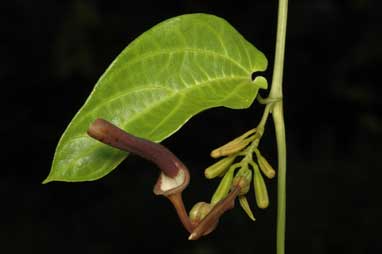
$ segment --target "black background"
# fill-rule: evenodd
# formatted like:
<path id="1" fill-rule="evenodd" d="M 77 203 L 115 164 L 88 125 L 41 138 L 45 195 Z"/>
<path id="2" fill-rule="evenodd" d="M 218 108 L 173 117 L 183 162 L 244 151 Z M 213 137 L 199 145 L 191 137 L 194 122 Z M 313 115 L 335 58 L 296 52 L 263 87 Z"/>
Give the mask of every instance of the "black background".
<path id="1" fill-rule="evenodd" d="M 125 1 L 121 2 L 73 0 L 69 1 L 9 1 L 2 3 L 0 19 L 1 29 L 0 42 L 1 120 L 0 129 L 2 145 L 1 160 L 0 196 L 1 200 L 0 253 L 139 253 L 145 250 L 157 250 L 169 253 L 275 253 L 276 180 L 268 181 L 271 198 L 270 208 L 264 211 L 255 210 L 257 221 L 253 224 L 238 207 L 225 215 L 214 233 L 196 242 L 187 241 L 188 234 L 183 229 L 169 203 L 163 198 L 154 196 L 152 189 L 158 173 L 153 165 L 133 155 L 106 177 L 95 182 L 77 183 L 54 182 L 42 186 L 41 181 L 48 175 L 56 144 L 68 123 L 83 103 L 99 77 L 115 57 L 137 36 L 159 22 L 180 14 L 199 12 L 211 13 L 225 18 L 246 38 L 267 55 L 270 63 L 266 76 L 271 79 L 276 29 L 277 1 L 262 0 L 244 1 Z M 380 71 L 382 60 L 380 7 L 379 1 L 364 0 L 334 1 L 325 0 L 301 1 L 290 1 L 284 83 L 285 111 L 288 151 L 288 189 L 286 246 L 288 253 L 381 253 L 379 222 L 381 209 L 380 194 L 382 125 L 380 91 Z M 213 162 L 208 155 L 211 149 L 251 128 L 258 123 L 262 107 L 256 103 L 251 108 L 241 111 L 218 108 L 209 110 L 193 118 L 174 135 L 163 142 L 178 155 L 191 170 L 191 183 L 185 194 L 185 201 L 188 208 L 198 201 L 209 199 L 218 182 L 203 179 L 203 169 Z M 264 154 L 275 165 L 276 150 L 273 135 L 273 126 L 269 125 L 261 145 Z"/>

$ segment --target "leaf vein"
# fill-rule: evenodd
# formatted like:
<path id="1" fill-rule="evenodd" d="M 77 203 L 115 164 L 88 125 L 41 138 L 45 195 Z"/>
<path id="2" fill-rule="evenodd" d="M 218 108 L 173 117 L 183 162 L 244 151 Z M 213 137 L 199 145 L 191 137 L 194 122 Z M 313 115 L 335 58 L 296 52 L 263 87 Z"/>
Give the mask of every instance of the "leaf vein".
<path id="1" fill-rule="evenodd" d="M 242 70 L 246 73 L 250 72 L 251 71 L 247 69 L 237 61 L 225 55 L 209 50 L 197 48 L 185 48 L 179 49 L 175 48 L 173 49 L 169 49 L 165 50 L 163 49 L 158 51 L 152 52 L 147 53 L 139 56 L 139 58 L 135 58 L 131 59 L 122 65 L 117 67 L 116 65 L 114 68 L 113 73 L 109 73 L 111 80 L 113 76 L 114 76 L 130 66 L 137 63 L 137 62 L 144 61 L 150 58 L 156 57 L 160 55 L 167 54 L 167 55 L 174 54 L 188 53 L 203 54 L 214 56 L 220 58 L 222 58 L 232 63 Z M 108 80 L 106 77 L 102 81 Z"/>

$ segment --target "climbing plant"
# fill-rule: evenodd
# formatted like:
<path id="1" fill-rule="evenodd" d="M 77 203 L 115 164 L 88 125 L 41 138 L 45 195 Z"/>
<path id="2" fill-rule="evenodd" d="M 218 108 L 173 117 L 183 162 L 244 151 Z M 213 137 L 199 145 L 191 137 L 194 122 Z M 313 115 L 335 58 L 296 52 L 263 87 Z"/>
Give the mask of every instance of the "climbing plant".
<path id="1" fill-rule="evenodd" d="M 247 201 L 246 195 L 253 183 L 257 206 L 263 209 L 269 205 L 266 182 L 277 175 L 279 183 L 278 188 L 278 254 L 284 253 L 285 209 L 285 178 L 286 160 L 285 137 L 282 103 L 282 77 L 286 24 L 287 1 L 280 1 L 275 58 L 271 90 L 267 98 L 263 98 L 258 95 L 259 90 L 268 88 L 267 79 L 260 74 L 267 68 L 267 60 L 263 53 L 250 43 L 224 19 L 210 14 L 187 14 L 165 20 L 144 33 L 127 46 L 111 64 L 100 78 L 84 104 L 69 124 L 57 145 L 50 173 L 43 183 L 54 181 L 75 182 L 97 180 L 111 172 L 131 153 L 136 154 L 155 163 L 162 170 L 154 189 L 154 194 L 166 196 L 173 204 L 181 221 L 190 234 L 188 239 L 195 240 L 213 231 L 222 215 L 234 206 L 234 202 L 237 198 L 241 206 L 251 219 L 256 219 Z M 187 167 L 170 151 L 159 143 L 182 127 L 191 117 L 207 109 L 222 106 L 234 109 L 242 109 L 251 106 L 257 97 L 260 104 L 265 104 L 263 115 L 257 126 L 235 139 L 213 150 L 211 156 L 219 160 L 205 170 L 205 176 L 209 179 L 221 177 L 220 184 L 211 198 L 210 202 L 198 202 L 187 214 L 181 193 L 188 185 L 190 176 Z M 278 173 L 269 163 L 261 152 L 260 143 L 270 114 L 272 114 L 275 125 L 278 150 Z"/>

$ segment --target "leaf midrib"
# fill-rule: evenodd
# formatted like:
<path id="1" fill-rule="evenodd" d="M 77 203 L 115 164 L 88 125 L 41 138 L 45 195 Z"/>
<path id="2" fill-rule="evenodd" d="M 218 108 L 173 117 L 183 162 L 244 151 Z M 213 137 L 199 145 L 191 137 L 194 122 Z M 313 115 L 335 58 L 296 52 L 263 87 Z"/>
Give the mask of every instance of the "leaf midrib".
<path id="1" fill-rule="evenodd" d="M 226 60 L 232 63 L 242 70 L 246 73 L 251 71 L 232 58 L 231 59 L 228 55 L 220 54 L 214 51 L 206 49 L 194 48 L 175 48 L 173 49 L 165 49 L 167 50 L 162 49 L 157 51 L 151 52 L 141 55 L 140 55 L 128 60 L 127 62 L 120 66 L 114 66 L 120 63 L 115 63 L 113 67 L 112 73 L 107 72 L 101 77 L 100 82 L 104 82 L 112 80 L 114 76 L 117 76 L 121 72 L 126 69 L 131 65 L 142 61 L 142 62 L 149 58 L 150 58 L 165 54 L 174 54 L 185 53 L 189 52 L 197 54 L 205 54 L 215 56 Z M 128 57 L 128 53 L 127 51 L 123 57 Z M 106 79 L 106 74 L 111 75 Z M 119 60 L 122 61 L 122 59 Z"/>
<path id="2" fill-rule="evenodd" d="M 141 88 L 142 89 L 136 89 L 122 93 L 121 93 L 106 100 L 101 103 L 97 104 L 97 106 L 86 112 L 86 110 L 84 115 L 82 115 L 83 121 L 86 121 L 87 116 L 88 116 L 93 113 L 92 112 L 105 105 L 105 104 L 109 104 L 110 102 L 129 95 L 133 93 L 138 92 L 145 90 L 156 89 L 166 89 L 171 91 L 172 92 L 169 96 L 164 96 L 164 100 L 159 100 L 158 102 L 169 99 L 173 96 L 186 94 L 187 93 L 191 90 L 195 89 L 199 89 L 204 86 L 208 86 L 210 82 L 215 82 L 221 80 L 239 80 L 237 81 L 246 80 L 250 81 L 249 80 L 241 76 L 234 76 L 232 77 L 222 77 L 206 80 L 201 81 L 203 82 L 197 82 L 191 85 L 180 90 L 176 90 L 165 87 L 159 86 L 146 87 L 145 89 Z M 148 107 L 143 110 L 145 111 L 153 107 L 149 106 Z M 131 119 L 135 118 L 137 114 L 134 114 L 136 115 L 130 118 Z M 77 124 L 77 125 L 81 125 L 82 121 Z M 155 105 L 156 103 L 155 102 L 150 105 Z M 78 137 L 73 137 L 70 139 L 74 139 Z M 77 136 L 80 137 L 82 136 Z"/>
<path id="3" fill-rule="evenodd" d="M 137 114 L 129 119 L 127 122 L 121 123 L 121 127 L 125 126 L 129 123 L 133 122 L 137 118 L 142 116 L 142 114 L 146 114 L 146 112 L 153 108 L 169 99 L 174 96 L 178 95 L 179 92 L 175 93 L 171 95 L 166 97 L 162 100 L 159 100 L 154 103 L 153 103 L 148 107 L 143 110 L 141 114 Z M 93 148 L 91 149 L 85 150 L 84 149 L 82 153 L 78 153 L 78 157 L 76 158 L 85 157 L 83 156 L 89 154 L 98 148 L 98 147 L 103 144 L 94 144 Z M 225 98 L 220 101 L 224 101 L 225 99 L 230 97 L 234 93 L 235 93 L 239 86 L 240 85 L 244 82 L 248 81 L 247 79 L 243 78 L 231 78 L 232 80 L 237 79 L 242 81 L 241 83 L 237 85 L 237 87 L 224 97 Z M 87 137 L 86 134 L 81 134 L 81 135 L 74 137 L 73 137 L 67 142 L 71 142 L 76 139 Z M 78 160 L 74 158 L 70 164 L 68 164 L 68 167 L 72 167 L 72 165 Z M 208 86 L 209 81 L 207 82 L 202 82 L 206 84 L 200 85 L 201 86 Z M 181 90 L 183 93 L 182 97 L 184 97 L 184 95 L 189 91 Z M 162 140 L 154 140 L 154 142 L 159 142 Z M 173 109 L 170 114 L 169 115 L 173 113 Z M 190 90 L 191 89 L 186 89 L 186 90 Z M 189 87 L 192 88 L 194 87 Z"/>

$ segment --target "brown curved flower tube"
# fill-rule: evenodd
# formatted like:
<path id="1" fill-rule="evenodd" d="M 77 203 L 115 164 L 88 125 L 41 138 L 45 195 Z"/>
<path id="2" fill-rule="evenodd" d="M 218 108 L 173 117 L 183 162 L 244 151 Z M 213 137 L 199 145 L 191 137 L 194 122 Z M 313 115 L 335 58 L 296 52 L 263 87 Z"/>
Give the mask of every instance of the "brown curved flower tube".
<path id="1" fill-rule="evenodd" d="M 182 223 L 190 234 L 189 240 L 195 240 L 213 231 L 223 213 L 234 207 L 234 201 L 240 191 L 240 186 L 235 186 L 226 198 L 219 202 L 201 222 L 197 225 L 193 225 L 190 220 L 186 211 L 182 198 L 182 191 L 186 188 L 189 183 L 190 177 L 187 167 L 170 151 L 162 145 L 135 136 L 128 133 L 109 122 L 103 119 L 96 119 L 90 126 L 87 132 L 90 136 L 99 141 L 114 147 L 140 156 L 156 164 L 160 168 L 161 173 L 155 185 L 153 190 L 156 195 L 162 195 L 168 198 L 173 205 Z"/>
<path id="2" fill-rule="evenodd" d="M 158 144 L 145 139 L 140 138 L 128 133 L 109 122 L 103 119 L 96 119 L 90 126 L 88 130 L 88 134 L 99 141 L 119 149 L 138 155 L 156 164 L 160 168 L 163 173 L 172 178 L 176 176 L 181 169 L 186 169 L 186 167 L 174 154 L 161 144 Z"/>
<path id="3" fill-rule="evenodd" d="M 160 168 L 161 173 L 154 187 L 154 193 L 157 195 L 162 195 L 167 197 L 172 203 L 184 227 L 191 233 L 193 229 L 191 222 L 188 217 L 182 198 L 182 191 L 187 187 L 190 178 L 188 169 L 172 152 L 162 145 L 135 136 L 128 133 L 109 122 L 103 119 L 96 119 L 90 126 L 87 132 L 91 137 L 111 146 L 140 156 L 156 164 Z"/>

